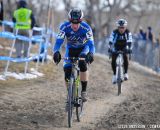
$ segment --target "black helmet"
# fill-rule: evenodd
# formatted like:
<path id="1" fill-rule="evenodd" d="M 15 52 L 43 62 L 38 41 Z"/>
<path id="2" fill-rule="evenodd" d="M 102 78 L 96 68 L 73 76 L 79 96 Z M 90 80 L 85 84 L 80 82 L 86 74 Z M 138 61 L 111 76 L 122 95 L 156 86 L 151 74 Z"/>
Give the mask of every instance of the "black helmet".
<path id="1" fill-rule="evenodd" d="M 26 0 L 19 0 L 18 3 L 18 7 L 21 8 L 21 7 L 25 8 L 27 5 L 27 4 Z"/>
<path id="2" fill-rule="evenodd" d="M 126 27 L 127 25 L 127 21 L 124 19 L 120 19 L 115 23 L 117 23 L 117 27 Z"/>
<path id="3" fill-rule="evenodd" d="M 75 23 L 76 24 L 81 22 L 83 17 L 83 13 L 81 9 L 75 8 L 76 9 L 71 9 L 69 13 L 68 14 L 69 20 L 71 23 Z"/>

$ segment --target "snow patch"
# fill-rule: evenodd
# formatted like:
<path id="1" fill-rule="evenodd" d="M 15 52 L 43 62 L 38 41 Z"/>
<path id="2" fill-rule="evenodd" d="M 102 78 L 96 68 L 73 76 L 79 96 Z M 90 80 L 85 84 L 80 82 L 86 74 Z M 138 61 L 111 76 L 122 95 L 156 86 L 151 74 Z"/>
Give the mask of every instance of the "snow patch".
<path id="1" fill-rule="evenodd" d="M 19 80 L 29 79 L 33 79 L 38 77 L 37 76 L 29 73 L 23 74 L 25 73 L 20 73 L 18 74 L 14 72 L 8 72 L 4 75 L 7 77 L 12 77 Z"/>
<path id="2" fill-rule="evenodd" d="M 6 80 L 4 76 L 5 75 L 0 75 L 0 80 L 1 80 L 5 81 Z"/>
<path id="3" fill-rule="evenodd" d="M 5 77 L 12 77 L 18 80 L 21 80 L 30 79 L 28 80 L 33 79 L 44 76 L 44 74 L 43 73 L 39 73 L 38 71 L 32 69 L 31 73 L 25 73 L 27 74 L 22 73 L 18 73 L 18 74 L 14 72 L 7 72 L 4 77 L 4 75 L 0 75 L 0 80 L 5 80 Z"/>
<path id="4" fill-rule="evenodd" d="M 47 55 L 47 59 L 51 61 L 52 61 L 52 56 L 51 55 Z"/>
<path id="5" fill-rule="evenodd" d="M 36 75 L 40 77 L 44 76 L 44 74 L 39 72 L 34 68 L 29 69 L 31 70 L 31 74 L 32 74 Z"/>

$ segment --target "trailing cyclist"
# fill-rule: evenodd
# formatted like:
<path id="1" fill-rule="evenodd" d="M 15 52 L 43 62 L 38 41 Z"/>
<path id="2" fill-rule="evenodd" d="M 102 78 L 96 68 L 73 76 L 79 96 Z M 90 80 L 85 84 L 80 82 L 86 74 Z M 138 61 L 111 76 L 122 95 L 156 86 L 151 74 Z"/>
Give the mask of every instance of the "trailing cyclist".
<path id="1" fill-rule="evenodd" d="M 116 78 L 116 60 L 117 56 L 116 52 L 118 51 L 122 51 L 126 53 L 123 54 L 124 62 L 124 80 L 128 80 L 129 76 L 128 75 L 128 58 L 127 54 L 132 53 L 132 36 L 131 32 L 127 29 L 127 21 L 124 19 L 120 19 L 116 22 L 117 24 L 117 29 L 116 29 L 111 33 L 109 41 L 109 47 L 108 52 L 111 53 L 112 53 L 112 60 L 111 67 L 112 65 L 113 74 L 112 83 L 115 84 L 117 79 Z"/>
<path id="2" fill-rule="evenodd" d="M 81 93 L 82 99 L 84 102 L 87 101 L 87 95 L 86 91 L 88 80 L 88 68 L 87 64 L 89 63 L 90 65 L 94 60 L 94 56 L 95 50 L 93 36 L 91 28 L 87 23 L 83 21 L 83 14 L 82 10 L 76 8 L 74 9 L 73 9 L 68 13 L 69 21 L 63 23 L 60 27 L 60 31 L 57 37 L 57 39 L 55 45 L 53 49 L 54 54 L 53 55 L 53 59 L 56 64 L 57 64 L 60 62 L 61 58 L 60 50 L 61 46 L 63 43 L 65 38 L 67 39 L 67 43 L 65 57 L 77 57 L 86 58 L 86 60 L 84 61 L 79 61 L 80 74 L 80 78 L 82 87 L 82 91 Z M 64 69 L 66 85 L 68 84 L 69 80 L 71 75 L 72 67 L 70 60 L 65 60 L 64 63 Z"/>

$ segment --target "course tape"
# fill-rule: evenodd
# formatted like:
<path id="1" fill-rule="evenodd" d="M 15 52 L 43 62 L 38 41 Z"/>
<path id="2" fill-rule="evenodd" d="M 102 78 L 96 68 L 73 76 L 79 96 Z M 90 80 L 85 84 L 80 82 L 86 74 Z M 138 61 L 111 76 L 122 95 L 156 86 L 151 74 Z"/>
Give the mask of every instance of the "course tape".
<path id="1" fill-rule="evenodd" d="M 0 56 L 0 61 L 9 61 L 17 63 L 28 62 L 32 61 L 39 58 L 39 57 L 43 57 L 47 54 L 46 53 L 42 53 L 44 54 L 37 55 L 27 58 L 15 58 L 4 56 Z"/>
<path id="2" fill-rule="evenodd" d="M 15 36 L 13 33 L 9 32 L 0 32 L 0 37 L 9 39 L 13 40 L 16 39 L 28 42 L 30 42 L 30 38 L 25 36 L 19 35 Z M 41 35 L 34 35 L 36 36 L 32 36 L 31 41 L 38 43 L 43 42 L 45 42 L 45 40 L 43 36 Z"/>

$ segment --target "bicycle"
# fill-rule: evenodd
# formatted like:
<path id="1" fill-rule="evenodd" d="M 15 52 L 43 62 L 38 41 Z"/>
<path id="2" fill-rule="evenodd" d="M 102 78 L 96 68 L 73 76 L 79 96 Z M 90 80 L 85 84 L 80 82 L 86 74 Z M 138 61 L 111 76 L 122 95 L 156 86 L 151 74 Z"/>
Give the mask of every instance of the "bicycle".
<path id="1" fill-rule="evenodd" d="M 116 81 L 118 88 L 118 97 L 121 93 L 121 89 L 122 83 L 124 80 L 124 65 L 123 67 L 124 62 L 123 55 L 127 52 L 120 51 L 118 51 L 113 53 L 116 53 L 118 55 L 116 59 L 116 77 L 117 81 Z M 131 53 L 129 56 L 129 59 L 131 59 Z"/>
<path id="2" fill-rule="evenodd" d="M 118 97 L 121 93 L 121 85 L 124 80 L 124 74 L 123 70 L 124 72 L 123 65 L 124 61 L 123 56 L 124 52 L 122 51 L 118 51 L 116 52 L 118 55 L 116 61 L 116 76 L 118 88 Z"/>
<path id="3" fill-rule="evenodd" d="M 73 114 L 74 107 L 76 107 L 76 112 L 77 120 L 79 123 L 83 112 L 83 101 L 81 97 L 80 81 L 79 72 L 78 61 L 83 60 L 85 60 L 85 58 L 68 57 L 66 58 L 62 58 L 65 60 L 71 60 L 72 68 L 72 70 L 70 79 L 68 83 L 68 93 L 67 97 L 68 107 L 68 126 L 70 127 L 72 126 Z"/>

